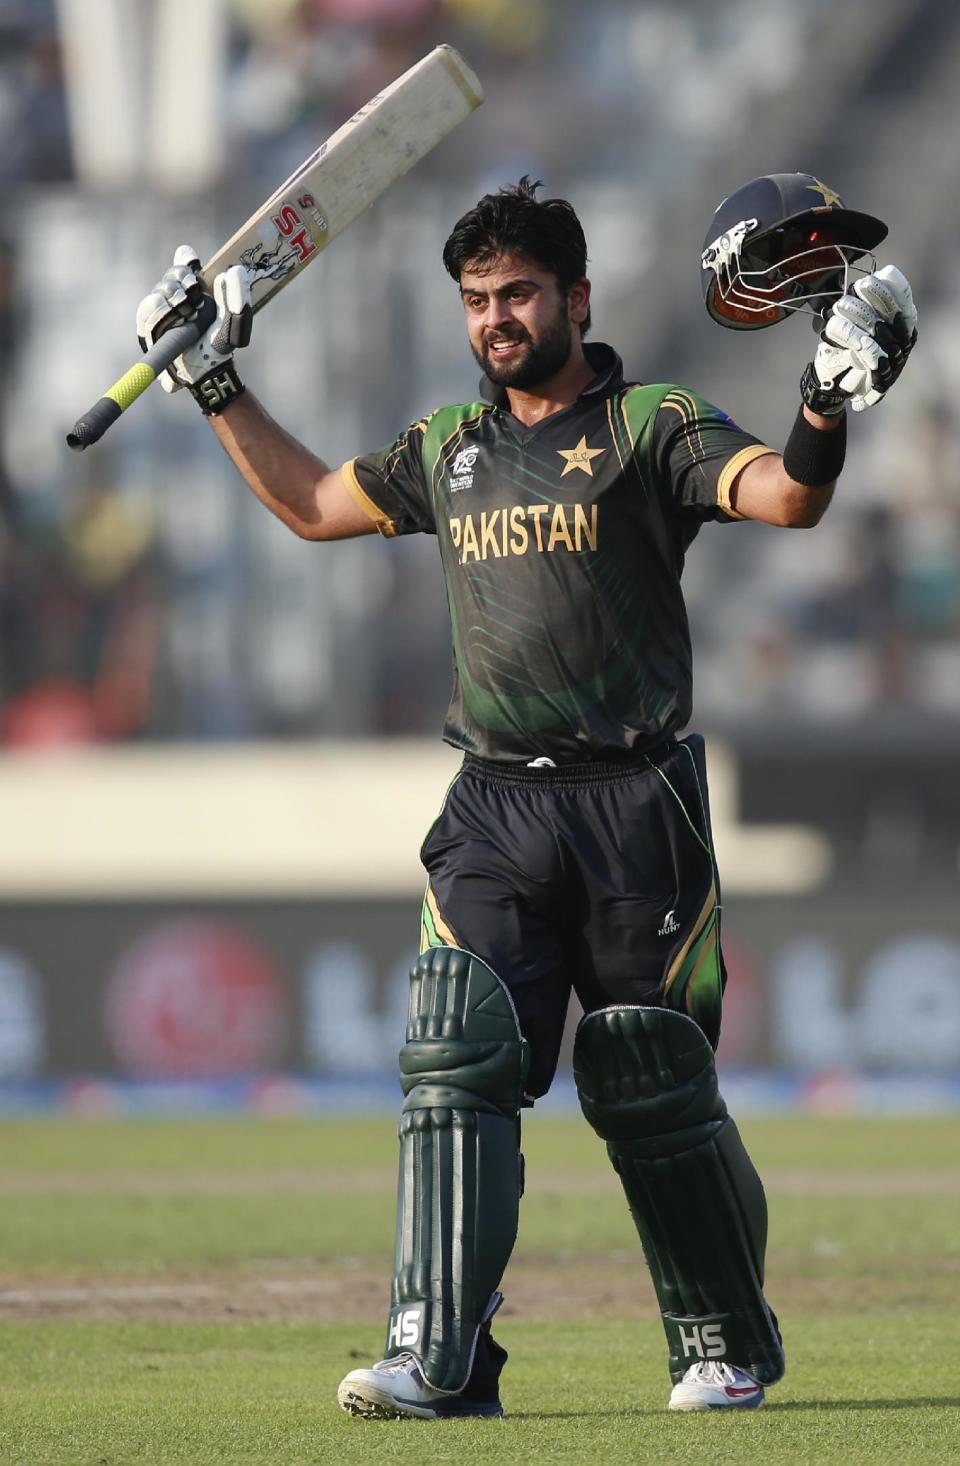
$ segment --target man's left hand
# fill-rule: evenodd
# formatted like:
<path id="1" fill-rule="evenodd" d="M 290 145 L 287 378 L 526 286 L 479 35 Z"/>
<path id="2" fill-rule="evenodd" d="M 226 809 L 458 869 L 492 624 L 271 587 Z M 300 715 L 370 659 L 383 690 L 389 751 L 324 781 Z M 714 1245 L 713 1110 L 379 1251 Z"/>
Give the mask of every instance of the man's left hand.
<path id="1" fill-rule="evenodd" d="M 801 385 L 804 401 L 813 411 L 829 417 L 841 412 L 849 400 L 855 412 L 863 411 L 879 402 L 898 378 L 917 339 L 917 314 L 909 282 L 897 267 L 889 265 L 856 281 L 851 291 L 835 301 L 827 315 L 814 361 L 807 366 Z"/>
<path id="2" fill-rule="evenodd" d="M 198 341 L 179 357 L 159 378 L 165 391 L 172 392 L 185 385 L 192 387 L 212 372 L 231 363 L 234 351 L 249 344 L 252 326 L 252 313 L 249 276 L 245 266 L 236 265 L 217 275 L 213 283 L 213 297 L 204 293 L 199 277 L 200 259 L 191 245 L 181 245 L 176 250 L 173 265 L 140 304 L 137 313 L 137 334 L 143 351 L 154 345 L 166 331 L 186 321 L 198 319 L 203 332 Z"/>

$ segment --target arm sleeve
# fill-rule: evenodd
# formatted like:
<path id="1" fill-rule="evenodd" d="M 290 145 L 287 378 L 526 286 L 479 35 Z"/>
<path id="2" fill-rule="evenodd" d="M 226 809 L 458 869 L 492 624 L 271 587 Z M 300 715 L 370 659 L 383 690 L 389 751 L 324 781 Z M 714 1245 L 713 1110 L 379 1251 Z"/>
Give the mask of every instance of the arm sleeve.
<path id="1" fill-rule="evenodd" d="M 725 413 L 686 388 L 672 387 L 662 399 L 654 424 L 654 449 L 661 482 L 670 498 L 683 516 L 698 522 L 709 520 L 731 522 L 744 518 L 731 506 L 730 495 L 734 479 L 743 467 L 753 459 L 775 451 L 744 431 Z"/>
<path id="2" fill-rule="evenodd" d="M 356 501 L 374 521 L 379 532 L 386 537 L 422 532 L 437 533 L 429 487 L 424 474 L 422 451 L 427 421 L 422 419 L 408 428 L 383 450 L 357 457 L 343 464 L 340 471 L 346 487 Z"/>

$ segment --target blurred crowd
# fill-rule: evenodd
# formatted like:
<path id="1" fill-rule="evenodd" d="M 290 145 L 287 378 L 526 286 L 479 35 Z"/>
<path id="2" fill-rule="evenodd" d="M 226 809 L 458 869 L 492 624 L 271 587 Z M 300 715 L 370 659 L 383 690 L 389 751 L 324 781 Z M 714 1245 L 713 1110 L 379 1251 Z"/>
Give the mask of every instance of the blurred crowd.
<path id="1" fill-rule="evenodd" d="M 321 578 L 302 545 L 285 546 L 256 506 L 242 506 L 214 449 L 174 433 L 146 476 L 133 422 L 122 443 L 64 463 L 42 444 L 25 448 L 23 381 L 42 358 L 24 204 L 83 194 L 75 178 L 55 0 L 0 0 L 0 506 L 0 741 L 18 746 L 117 740 L 436 732 L 449 688 L 449 656 L 442 594 L 430 544 L 338 547 Z M 777 101 L 809 64 L 826 0 L 732 0 L 727 6 L 562 0 L 232 0 L 225 89 L 232 179 L 276 181 L 351 111 L 442 38 L 460 45 L 484 78 L 496 77 L 495 104 L 479 113 L 468 170 L 462 145 L 429 161 L 423 179 L 448 220 L 481 189 L 533 170 L 556 192 L 609 188 L 613 220 L 622 180 L 647 203 L 634 234 L 610 227 L 594 245 L 621 293 L 664 243 L 651 223 L 685 177 L 701 177 L 722 130 L 737 128 L 749 98 Z M 699 723 L 811 719 L 842 724 L 892 713 L 929 717 L 960 715 L 960 426 L 952 399 L 917 364 L 892 400 L 850 434 L 858 440 L 835 505 L 814 536 L 743 527 L 702 533 L 690 557 L 686 581 L 697 657 Z M 369 365 L 370 414 L 356 425 L 374 436 L 344 445 L 345 452 L 374 447 L 417 412 L 443 372 L 426 351 L 398 374 L 396 361 Z M 432 326 L 403 295 L 389 307 L 395 337 L 428 340 Z M 670 372 L 669 346 L 643 363 L 649 377 Z M 296 406 L 291 427 L 313 420 L 307 401 Z M 376 243 L 357 235 L 358 259 Z"/>
<path id="2" fill-rule="evenodd" d="M 886 401 L 871 423 L 855 419 L 851 426 L 848 462 L 828 514 L 815 532 L 788 535 L 759 526 L 737 526 L 738 545 L 725 555 L 705 597 L 688 593 L 696 646 L 715 650 L 699 658 L 697 691 L 700 709 L 730 727 L 740 718 L 790 724 L 807 721 L 833 723 L 839 732 L 856 720 L 897 729 L 903 720 L 933 722 L 960 717 L 960 426 L 953 403 L 938 391 L 906 393 L 904 402 Z M 727 601 L 718 618 L 717 603 Z"/>

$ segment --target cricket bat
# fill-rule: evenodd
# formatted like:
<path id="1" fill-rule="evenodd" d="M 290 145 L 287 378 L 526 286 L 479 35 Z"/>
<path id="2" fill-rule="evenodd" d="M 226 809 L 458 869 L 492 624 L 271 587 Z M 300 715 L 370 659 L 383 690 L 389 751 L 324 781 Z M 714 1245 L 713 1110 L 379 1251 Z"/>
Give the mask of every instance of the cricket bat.
<path id="1" fill-rule="evenodd" d="M 440 45 L 359 110 L 301 164 L 201 269 L 200 280 L 211 294 L 215 275 L 234 264 L 243 263 L 251 276 L 251 305 L 256 313 L 304 269 L 378 197 L 423 158 L 483 101 L 483 90 L 477 76 L 453 47 Z M 172 328 L 78 420 L 65 441 L 78 452 L 100 439 L 107 429 L 183 351 L 199 339 L 199 328 L 192 322 Z"/>

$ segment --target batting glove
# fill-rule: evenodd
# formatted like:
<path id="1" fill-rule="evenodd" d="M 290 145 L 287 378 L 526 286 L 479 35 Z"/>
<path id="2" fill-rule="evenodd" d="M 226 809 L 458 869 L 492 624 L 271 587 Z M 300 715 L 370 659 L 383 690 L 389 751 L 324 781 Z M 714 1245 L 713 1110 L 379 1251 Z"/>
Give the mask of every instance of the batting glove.
<path id="1" fill-rule="evenodd" d="M 820 331 L 820 341 L 814 360 L 807 366 L 800 384 L 804 403 L 821 416 L 839 415 L 850 401 L 855 412 L 861 412 L 879 402 L 898 378 L 917 339 L 917 314 L 909 282 L 896 266 L 887 266 L 856 281 L 851 291 L 834 302 Z"/>
<path id="2" fill-rule="evenodd" d="M 237 264 L 215 277 L 212 297 L 205 293 L 198 277 L 201 262 L 191 245 L 178 246 L 173 264 L 149 294 L 140 302 L 137 313 L 137 332 L 142 351 L 146 351 L 170 328 L 195 319 L 203 331 L 198 341 L 179 357 L 159 378 L 167 393 L 188 385 L 204 411 L 216 411 L 220 395 L 210 384 L 227 385 L 222 407 L 244 389 L 233 367 L 233 351 L 249 344 L 252 328 L 250 282 L 245 267 Z"/>

